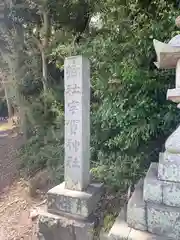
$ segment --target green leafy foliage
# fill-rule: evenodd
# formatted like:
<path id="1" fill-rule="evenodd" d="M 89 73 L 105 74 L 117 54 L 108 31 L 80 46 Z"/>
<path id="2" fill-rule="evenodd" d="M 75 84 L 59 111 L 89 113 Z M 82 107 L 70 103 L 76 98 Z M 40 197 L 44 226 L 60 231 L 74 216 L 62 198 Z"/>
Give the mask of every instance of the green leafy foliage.
<path id="1" fill-rule="evenodd" d="M 94 94 L 98 100 L 92 104 L 92 160 L 95 166 L 93 170 L 100 177 L 110 184 L 117 187 L 124 187 L 135 181 L 142 174 L 150 162 L 158 160 L 158 155 L 167 136 L 171 133 L 178 123 L 179 115 L 176 105 L 166 101 L 166 93 L 168 88 L 174 88 L 175 76 L 173 71 L 158 71 L 153 64 L 156 56 L 154 51 L 152 42 L 153 38 L 167 42 L 176 31 L 174 20 L 177 14 L 173 6 L 165 1 L 151 1 L 147 11 L 143 9 L 138 1 L 126 1 L 126 5 L 117 4 L 118 1 L 106 1 L 104 11 L 103 19 L 105 31 L 103 31 L 94 38 L 89 40 L 86 45 L 81 47 L 77 52 L 83 53 L 90 57 L 93 64 L 92 69 L 92 86 Z"/>
<path id="2" fill-rule="evenodd" d="M 64 133 L 63 108 L 62 104 L 55 99 L 56 93 L 51 89 L 45 97 L 43 93 L 35 98 L 29 99 L 29 102 L 27 103 L 26 114 L 28 121 L 28 129 L 30 134 L 30 138 L 23 148 L 21 149 L 20 154 L 21 166 L 24 170 L 24 175 L 33 175 L 39 170 L 46 167 L 53 171 L 55 178 L 54 180 L 61 179 L 62 181 L 64 155 L 63 152 Z M 45 103 L 48 111 L 44 112 L 44 105 Z M 47 100 L 44 102 L 44 98 Z M 56 171 L 57 169 L 58 175 L 57 175 Z"/>

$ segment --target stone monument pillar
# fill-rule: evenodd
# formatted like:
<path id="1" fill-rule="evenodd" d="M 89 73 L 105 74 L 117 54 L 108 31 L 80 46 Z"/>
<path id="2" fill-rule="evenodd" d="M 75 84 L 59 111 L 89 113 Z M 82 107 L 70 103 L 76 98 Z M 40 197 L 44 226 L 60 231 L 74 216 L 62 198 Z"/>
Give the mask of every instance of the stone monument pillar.
<path id="1" fill-rule="evenodd" d="M 180 240 L 180 125 L 165 142 L 165 152 L 159 154 L 159 163 L 152 163 L 146 175 L 145 179 L 141 179 L 136 186 L 135 190 L 126 207 L 119 215 L 108 236 L 113 239 L 140 240 Z M 167 99 L 180 104 L 180 35 L 176 35 L 168 44 L 154 40 L 154 45 L 157 56 L 157 61 L 155 64 L 158 68 L 165 69 L 176 69 L 176 83 L 174 89 L 169 89 L 167 93 Z M 177 21 L 179 25 L 179 17 Z"/>
<path id="2" fill-rule="evenodd" d="M 89 184 L 90 178 L 90 137 L 90 65 L 88 59 L 80 57 L 75 57 L 69 58 L 65 60 L 65 186 L 67 189 L 81 191 L 87 188 Z"/>
<path id="3" fill-rule="evenodd" d="M 91 240 L 93 237 L 93 230 L 94 226 L 93 213 L 99 200 L 100 200 L 103 190 L 103 184 L 97 183 L 91 183 L 90 178 L 90 64 L 88 59 L 80 56 L 66 58 L 64 67 L 65 77 L 64 91 L 65 95 L 65 141 L 64 145 L 65 149 L 65 164 L 64 182 L 48 191 L 47 204 L 47 212 L 43 212 L 40 214 L 39 225 L 39 239 L 50 240 Z"/>

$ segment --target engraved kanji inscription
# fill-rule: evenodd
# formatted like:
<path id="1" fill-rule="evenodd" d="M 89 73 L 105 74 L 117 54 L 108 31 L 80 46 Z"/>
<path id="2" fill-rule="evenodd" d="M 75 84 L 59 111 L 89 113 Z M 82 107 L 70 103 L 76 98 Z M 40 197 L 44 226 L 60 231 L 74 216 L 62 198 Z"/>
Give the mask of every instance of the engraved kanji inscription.
<path id="1" fill-rule="evenodd" d="M 69 151 L 73 151 L 78 152 L 80 145 L 80 141 L 76 140 L 68 139 L 66 145 L 66 146 Z"/>
<path id="2" fill-rule="evenodd" d="M 80 168 L 80 162 L 78 158 L 76 157 L 74 157 L 72 163 L 72 167 L 75 168 Z"/>
<path id="3" fill-rule="evenodd" d="M 68 156 L 66 159 L 66 167 L 71 168 L 80 168 L 80 162 L 79 158 L 75 156 L 76 157 L 72 156 Z"/>
<path id="4" fill-rule="evenodd" d="M 70 78 L 76 78 L 77 77 L 79 73 L 79 69 L 75 63 L 75 62 L 74 60 L 73 64 L 71 64 L 66 67 L 66 73 L 65 71 L 66 75 L 68 81 Z"/>
<path id="5" fill-rule="evenodd" d="M 74 115 L 79 109 L 80 103 L 81 102 L 73 100 L 67 104 L 68 110 L 70 112 Z"/>
<path id="6" fill-rule="evenodd" d="M 61 196 L 57 199 L 59 200 L 55 202 L 56 208 L 59 210 L 67 212 L 71 212 L 71 199 L 69 197 L 63 196 Z"/>
<path id="7" fill-rule="evenodd" d="M 78 131 L 78 127 L 80 123 L 80 120 L 68 120 L 66 121 L 65 122 L 66 126 L 69 126 L 70 128 L 70 134 L 72 135 L 76 135 L 77 131 Z"/>
<path id="8" fill-rule="evenodd" d="M 65 162 L 66 166 L 66 167 L 71 168 L 71 165 L 73 158 L 72 156 L 68 156 L 66 160 L 66 164 Z"/>
<path id="9" fill-rule="evenodd" d="M 65 93 L 69 95 L 78 94 L 82 93 L 81 92 L 81 91 L 80 87 L 76 84 L 68 84 L 65 88 Z"/>

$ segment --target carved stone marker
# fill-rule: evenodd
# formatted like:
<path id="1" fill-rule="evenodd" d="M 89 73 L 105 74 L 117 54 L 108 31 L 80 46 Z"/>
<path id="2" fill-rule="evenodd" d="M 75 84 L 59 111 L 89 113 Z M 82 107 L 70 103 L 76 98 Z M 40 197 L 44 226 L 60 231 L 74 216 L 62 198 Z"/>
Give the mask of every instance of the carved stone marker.
<path id="1" fill-rule="evenodd" d="M 65 167 L 64 182 L 49 190 L 47 196 L 47 212 L 40 214 L 39 227 L 39 234 L 45 240 L 72 240 L 76 239 L 81 240 L 92 240 L 94 232 L 94 221 L 93 214 L 100 199 L 103 192 L 103 183 L 91 183 L 90 180 L 90 65 L 89 60 L 81 56 L 76 56 L 74 57 L 70 57 L 65 60 L 65 85 L 64 89 L 65 99 L 65 138 L 64 142 L 65 152 Z"/>
<path id="2" fill-rule="evenodd" d="M 65 188 L 73 190 L 78 190 L 80 191 L 86 189 L 89 184 L 89 176 L 90 166 L 89 162 L 90 156 L 90 95 L 90 67 L 89 60 L 80 56 L 70 57 L 65 60 L 65 111 Z"/>

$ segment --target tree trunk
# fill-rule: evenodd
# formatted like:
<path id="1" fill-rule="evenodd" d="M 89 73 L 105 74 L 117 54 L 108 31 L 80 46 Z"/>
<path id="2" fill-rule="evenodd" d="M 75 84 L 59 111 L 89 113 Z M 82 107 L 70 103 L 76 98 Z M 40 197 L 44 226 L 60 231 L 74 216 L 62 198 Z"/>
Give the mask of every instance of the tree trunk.
<path id="1" fill-rule="evenodd" d="M 42 9 L 43 20 L 43 24 L 44 34 L 42 42 L 42 47 L 41 51 L 42 63 L 43 81 L 44 89 L 45 93 L 47 92 L 48 76 L 47 63 L 46 50 L 48 46 L 49 42 L 50 34 L 50 25 L 48 13 L 46 9 Z"/>
<path id="2" fill-rule="evenodd" d="M 41 51 L 42 63 L 42 74 L 43 80 L 42 78 L 43 83 L 43 87 L 45 95 L 47 92 L 47 87 L 48 77 L 47 64 L 47 60 L 45 55 L 44 50 Z"/>
<path id="3" fill-rule="evenodd" d="M 8 94 L 8 90 L 6 85 L 3 80 L 4 91 L 5 93 L 6 104 L 7 102 L 8 114 L 8 118 L 11 119 L 13 115 L 11 102 Z"/>

